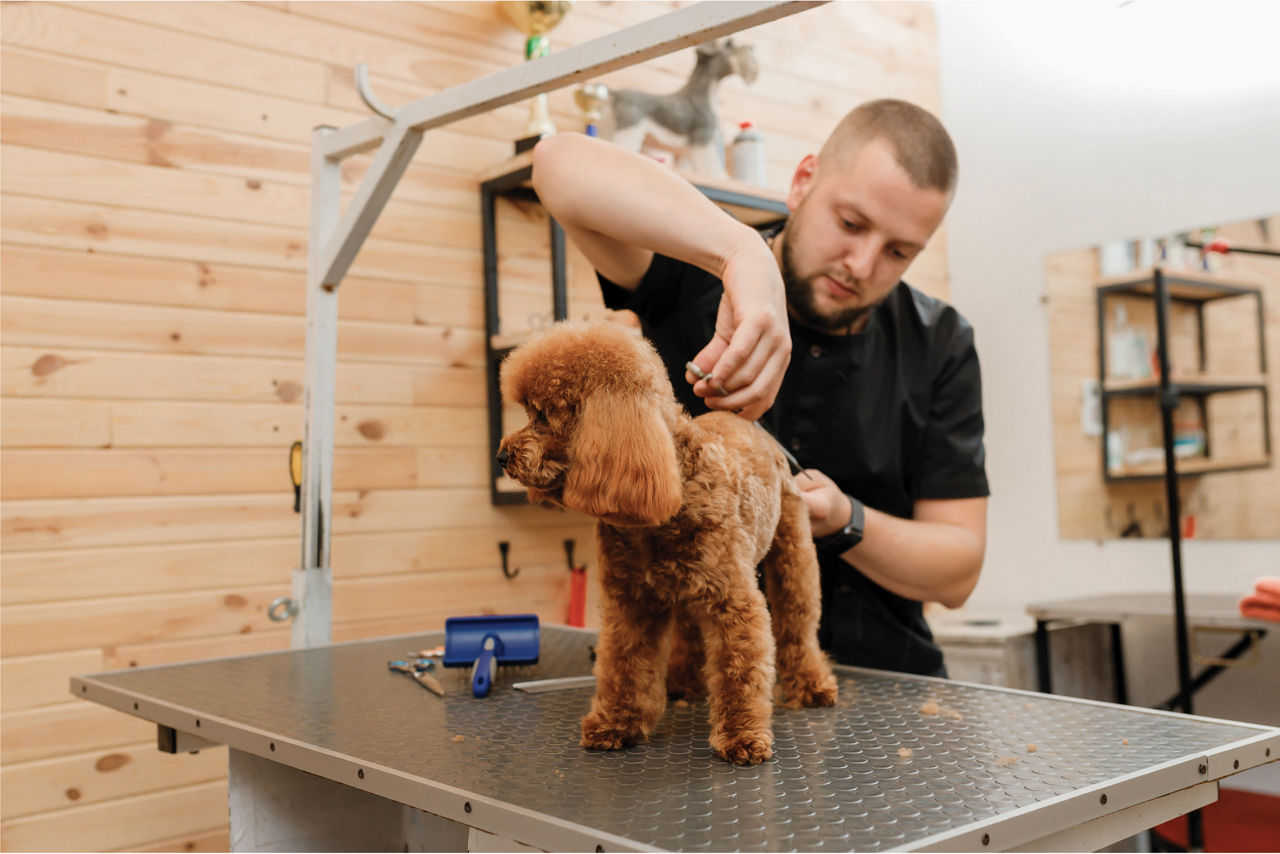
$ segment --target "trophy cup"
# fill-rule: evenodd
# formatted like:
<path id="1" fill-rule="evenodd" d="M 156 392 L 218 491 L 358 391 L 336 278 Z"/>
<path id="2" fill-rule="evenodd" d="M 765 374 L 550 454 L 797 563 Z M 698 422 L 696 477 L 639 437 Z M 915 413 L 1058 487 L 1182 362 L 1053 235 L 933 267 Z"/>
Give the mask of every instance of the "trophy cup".
<path id="1" fill-rule="evenodd" d="M 602 111 L 609 98 L 609 89 L 602 83 L 586 83 L 574 92 L 575 101 L 584 114 L 585 122 L 585 135 L 593 137 L 599 137 L 599 123 L 602 115 Z"/>
<path id="2" fill-rule="evenodd" d="M 526 34 L 525 57 L 527 61 L 548 55 L 550 50 L 549 40 L 546 34 L 559 24 L 572 4 L 567 0 L 524 0 L 517 2 L 506 1 L 498 3 L 506 17 L 517 29 Z M 525 129 L 525 138 L 516 142 L 516 154 L 530 147 L 542 136 L 556 133 L 556 128 L 550 117 L 545 93 L 540 93 L 531 102 L 529 120 Z"/>

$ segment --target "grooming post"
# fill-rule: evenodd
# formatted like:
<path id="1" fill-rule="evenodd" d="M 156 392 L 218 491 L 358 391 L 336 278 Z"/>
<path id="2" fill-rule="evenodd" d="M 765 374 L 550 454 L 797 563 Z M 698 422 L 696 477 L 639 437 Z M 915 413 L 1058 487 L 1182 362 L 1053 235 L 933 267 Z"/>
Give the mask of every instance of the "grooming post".
<path id="1" fill-rule="evenodd" d="M 341 199 L 341 161 L 324 156 L 321 141 L 335 129 L 325 126 L 314 129 L 311 161 L 312 181 L 306 309 L 306 370 L 302 492 L 302 544 L 300 568 L 293 570 L 291 592 L 294 606 L 301 611 L 301 619 L 295 617 L 291 630 L 291 647 L 298 648 L 328 643 L 331 638 L 331 597 L 330 532 L 332 488 L 334 395 L 337 340 L 337 286 L 325 287 L 313 277 L 318 268 L 318 254 L 327 245 L 338 224 Z"/>

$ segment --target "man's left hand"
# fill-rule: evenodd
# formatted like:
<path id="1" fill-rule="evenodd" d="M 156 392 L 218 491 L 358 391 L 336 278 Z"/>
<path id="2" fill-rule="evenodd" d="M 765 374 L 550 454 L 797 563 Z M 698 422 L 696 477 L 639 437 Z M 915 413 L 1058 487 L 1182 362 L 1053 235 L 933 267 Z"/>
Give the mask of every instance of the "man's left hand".
<path id="1" fill-rule="evenodd" d="M 806 469 L 795 476 L 795 483 L 808 507 L 813 538 L 819 538 L 834 533 L 842 529 L 849 523 L 852 509 L 848 498 L 836 483 L 822 472 L 812 469 Z"/>

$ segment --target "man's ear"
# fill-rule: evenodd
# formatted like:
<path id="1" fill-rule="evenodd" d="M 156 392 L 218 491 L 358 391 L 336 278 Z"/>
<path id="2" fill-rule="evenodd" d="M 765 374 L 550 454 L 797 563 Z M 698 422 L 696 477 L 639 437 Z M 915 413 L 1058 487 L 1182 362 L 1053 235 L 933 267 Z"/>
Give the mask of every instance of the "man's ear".
<path id="1" fill-rule="evenodd" d="M 818 156 L 812 153 L 805 156 L 798 165 L 793 175 L 787 198 L 787 205 L 789 210 L 794 213 L 811 186 L 816 176 L 818 167 Z"/>
<path id="2" fill-rule="evenodd" d="M 568 507 L 615 524 L 651 526 L 661 524 L 676 514 L 682 503 L 682 485 L 673 437 L 661 414 L 661 408 L 639 395 L 597 391 L 586 400 L 579 415 L 563 492 L 563 503 Z"/>

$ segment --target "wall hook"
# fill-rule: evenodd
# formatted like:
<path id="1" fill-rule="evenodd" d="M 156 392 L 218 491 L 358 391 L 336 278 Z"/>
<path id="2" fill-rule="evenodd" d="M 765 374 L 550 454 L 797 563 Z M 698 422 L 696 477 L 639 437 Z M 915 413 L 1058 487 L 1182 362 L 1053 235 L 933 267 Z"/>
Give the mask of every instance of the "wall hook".
<path id="1" fill-rule="evenodd" d="M 502 566 L 501 566 L 504 577 L 510 580 L 516 578 L 520 572 L 519 568 L 512 570 L 509 569 L 508 560 L 510 545 L 509 541 L 500 541 L 498 545 L 501 555 Z"/>
<path id="2" fill-rule="evenodd" d="M 372 91 L 369 79 L 369 72 L 367 64 L 362 62 L 355 65 L 354 72 L 355 87 L 363 102 L 375 113 L 394 122 L 396 110 L 390 107 L 380 100 Z"/>
<path id="3" fill-rule="evenodd" d="M 568 563 L 568 567 L 571 572 L 575 570 L 576 566 L 574 560 L 574 553 L 575 541 L 572 539 L 566 539 L 564 542 Z"/>

